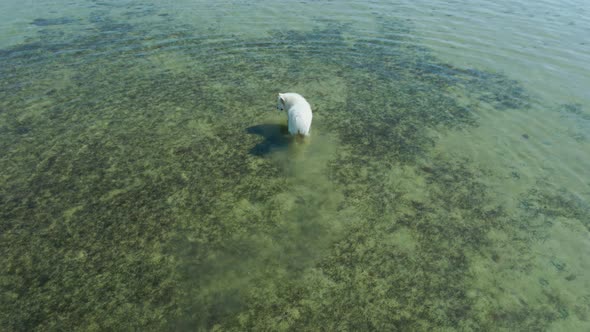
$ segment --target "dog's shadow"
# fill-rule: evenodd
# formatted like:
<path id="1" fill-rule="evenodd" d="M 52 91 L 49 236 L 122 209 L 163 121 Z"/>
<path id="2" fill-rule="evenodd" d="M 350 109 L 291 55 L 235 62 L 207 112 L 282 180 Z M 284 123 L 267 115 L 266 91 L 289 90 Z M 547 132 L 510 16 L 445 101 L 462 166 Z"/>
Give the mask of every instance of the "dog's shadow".
<path id="1" fill-rule="evenodd" d="M 258 156 L 264 156 L 274 151 L 288 148 L 290 141 L 290 137 L 288 133 L 288 128 L 286 125 L 278 124 L 262 124 L 249 127 L 245 130 L 249 133 L 261 136 L 264 140 L 252 148 L 249 152 L 250 154 Z"/>

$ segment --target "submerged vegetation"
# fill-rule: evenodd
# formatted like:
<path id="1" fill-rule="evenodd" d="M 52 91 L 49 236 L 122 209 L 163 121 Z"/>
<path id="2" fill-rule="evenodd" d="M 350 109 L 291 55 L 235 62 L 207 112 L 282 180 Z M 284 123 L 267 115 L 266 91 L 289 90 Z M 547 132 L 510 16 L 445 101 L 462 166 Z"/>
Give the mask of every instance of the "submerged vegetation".
<path id="1" fill-rule="evenodd" d="M 430 330 L 434 328 L 468 330 L 544 330 L 553 322 L 574 317 L 586 323 L 590 314 L 589 294 L 575 304 L 541 281 L 534 289 L 538 301 L 524 299 L 506 304 L 506 295 L 486 273 L 522 274 L 533 262 L 530 248 L 543 239 L 557 217 L 581 222 L 588 228 L 589 207 L 566 191 L 550 191 L 539 184 L 522 196 L 519 211 L 508 211 L 489 194 L 484 171 L 464 160 L 433 152 L 439 132 L 477 127 L 476 111 L 481 102 L 500 112 L 529 107 L 530 97 L 518 83 L 501 74 L 455 68 L 436 59 L 427 50 L 412 44 L 405 23 L 379 17 L 380 39 L 356 38 L 351 26 L 322 21 L 311 31 L 276 31 L 251 41 L 235 36 L 209 40 L 155 9 L 125 11 L 123 17 L 152 17 L 152 23 L 121 23 L 103 2 L 96 2 L 96 11 L 85 23 L 67 18 L 33 20 L 41 36 L 0 52 L 0 230 L 0 282 L 3 290 L 0 302 L 0 321 L 3 330 L 302 330 Z M 274 109 L 276 91 L 298 90 L 312 102 L 315 112 L 312 142 L 305 146 L 291 144 Z M 86 24 L 86 30 L 57 33 L 60 25 Z M 459 98 L 457 91 L 470 97 L 471 103 Z"/>

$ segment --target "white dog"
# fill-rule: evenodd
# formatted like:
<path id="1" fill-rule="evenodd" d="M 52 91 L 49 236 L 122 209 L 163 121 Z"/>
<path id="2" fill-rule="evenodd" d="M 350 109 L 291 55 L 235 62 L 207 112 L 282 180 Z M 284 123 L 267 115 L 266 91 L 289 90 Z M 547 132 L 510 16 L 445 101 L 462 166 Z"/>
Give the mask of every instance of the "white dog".
<path id="1" fill-rule="evenodd" d="M 304 97 L 296 93 L 279 93 L 278 98 L 278 109 L 282 111 L 287 109 L 288 117 L 288 129 L 290 134 L 293 135 L 309 136 L 309 132 L 312 120 L 312 111 L 309 103 L 305 99 Z"/>

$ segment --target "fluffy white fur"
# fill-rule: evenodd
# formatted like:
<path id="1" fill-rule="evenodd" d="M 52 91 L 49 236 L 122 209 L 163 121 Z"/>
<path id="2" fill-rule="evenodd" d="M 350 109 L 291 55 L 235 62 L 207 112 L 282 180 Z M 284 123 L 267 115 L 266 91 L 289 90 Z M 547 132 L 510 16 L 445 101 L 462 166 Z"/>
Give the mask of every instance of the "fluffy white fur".
<path id="1" fill-rule="evenodd" d="M 288 115 L 288 130 L 291 135 L 297 135 L 308 136 L 310 129 L 313 115 L 310 105 L 305 99 L 304 97 L 296 93 L 279 93 L 278 98 L 278 110 L 286 110 Z"/>

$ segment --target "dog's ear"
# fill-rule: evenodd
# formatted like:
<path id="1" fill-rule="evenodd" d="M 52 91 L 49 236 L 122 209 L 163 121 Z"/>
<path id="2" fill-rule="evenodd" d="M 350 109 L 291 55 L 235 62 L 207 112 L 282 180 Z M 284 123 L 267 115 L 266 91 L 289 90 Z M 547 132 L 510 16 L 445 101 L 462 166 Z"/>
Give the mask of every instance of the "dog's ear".
<path id="1" fill-rule="evenodd" d="M 286 102 L 285 97 L 283 94 L 279 93 L 279 99 L 282 104 L 285 105 Z"/>

